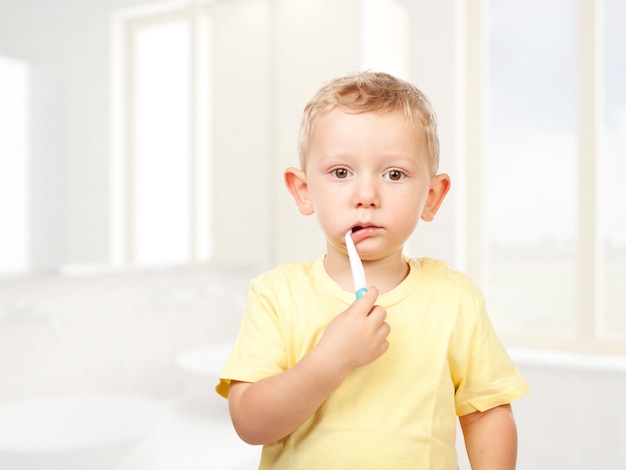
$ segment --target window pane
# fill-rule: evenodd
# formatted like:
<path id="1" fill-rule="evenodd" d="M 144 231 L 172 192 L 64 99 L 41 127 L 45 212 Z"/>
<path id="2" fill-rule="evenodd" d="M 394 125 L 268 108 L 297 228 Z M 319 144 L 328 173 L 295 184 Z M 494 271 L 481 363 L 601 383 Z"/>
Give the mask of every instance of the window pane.
<path id="1" fill-rule="evenodd" d="M 626 87 L 626 56 L 623 51 L 626 40 L 626 31 L 623 26 L 626 19 L 626 4 L 621 0 L 605 0 L 605 32 L 606 56 L 605 60 L 606 94 L 605 145 L 606 155 L 604 189 L 605 218 L 604 225 L 606 232 L 605 246 L 606 262 L 606 304 L 605 330 L 613 334 L 626 334 L 626 187 L 622 179 L 626 173 Z"/>
<path id="2" fill-rule="evenodd" d="M 576 3 L 568 0 L 536 0 L 528 1 L 501 0 L 488 2 L 487 154 L 485 167 L 484 208 L 486 215 L 487 259 L 487 286 L 490 314 L 499 329 L 531 330 L 547 332 L 574 331 L 577 314 L 575 305 L 577 230 L 577 122 Z"/>
<path id="3" fill-rule="evenodd" d="M 136 120 L 134 125 L 136 152 L 135 182 L 136 212 L 135 229 L 136 262 L 146 265 L 175 264 L 189 262 L 191 250 L 190 109 L 190 32 L 189 23 L 185 21 L 174 21 L 166 23 L 146 26 L 139 29 L 136 36 L 135 95 Z"/>

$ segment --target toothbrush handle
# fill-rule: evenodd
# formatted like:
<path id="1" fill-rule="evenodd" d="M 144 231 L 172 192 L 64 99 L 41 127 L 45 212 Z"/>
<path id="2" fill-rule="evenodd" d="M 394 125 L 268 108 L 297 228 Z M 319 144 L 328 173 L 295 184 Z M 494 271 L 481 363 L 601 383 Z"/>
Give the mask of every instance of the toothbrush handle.
<path id="1" fill-rule="evenodd" d="M 359 289 L 356 292 L 356 298 L 357 300 L 361 298 L 367 291 L 367 288 L 364 287 Z"/>

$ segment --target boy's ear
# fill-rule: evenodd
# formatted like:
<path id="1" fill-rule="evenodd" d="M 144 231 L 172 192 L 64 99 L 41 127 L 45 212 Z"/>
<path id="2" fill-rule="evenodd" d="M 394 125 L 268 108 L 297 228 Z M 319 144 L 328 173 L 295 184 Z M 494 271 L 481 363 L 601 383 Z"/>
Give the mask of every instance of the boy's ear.
<path id="1" fill-rule="evenodd" d="M 447 193 L 450 188 L 450 177 L 446 174 L 438 174 L 431 179 L 431 183 L 427 200 L 421 215 L 422 220 L 429 222 L 433 220 Z"/>
<path id="2" fill-rule="evenodd" d="M 288 189 L 295 201 L 301 214 L 308 216 L 314 213 L 313 205 L 309 195 L 308 186 L 305 173 L 301 170 L 296 168 L 290 167 L 285 170 L 284 175 L 284 181 Z"/>

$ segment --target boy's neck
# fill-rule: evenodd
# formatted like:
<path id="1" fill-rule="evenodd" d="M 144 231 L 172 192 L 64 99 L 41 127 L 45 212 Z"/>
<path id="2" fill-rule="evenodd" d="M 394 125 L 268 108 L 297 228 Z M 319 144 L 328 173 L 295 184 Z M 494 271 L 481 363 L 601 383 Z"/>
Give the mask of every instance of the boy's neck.
<path id="1" fill-rule="evenodd" d="M 388 292 L 397 286 L 405 279 L 409 272 L 409 267 L 401 251 L 400 252 L 385 258 L 369 261 L 362 261 L 368 287 L 373 286 L 377 288 L 381 294 Z M 324 260 L 324 265 L 327 272 L 345 291 L 352 291 L 354 288 L 352 274 L 348 256 L 342 253 L 334 252 L 328 252 Z"/>

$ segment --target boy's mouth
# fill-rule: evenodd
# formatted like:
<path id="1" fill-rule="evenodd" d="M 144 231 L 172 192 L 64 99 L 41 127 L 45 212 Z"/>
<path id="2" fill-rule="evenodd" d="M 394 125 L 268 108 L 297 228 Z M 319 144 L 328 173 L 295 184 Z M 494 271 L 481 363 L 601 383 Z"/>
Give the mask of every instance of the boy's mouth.
<path id="1" fill-rule="evenodd" d="M 353 233 L 364 230 L 369 229 L 373 229 L 378 228 L 378 227 L 372 224 L 360 224 L 352 227 L 351 231 Z"/>
<path id="2" fill-rule="evenodd" d="M 354 243 L 358 243 L 372 234 L 378 227 L 374 225 L 355 225 L 351 230 L 352 236 Z"/>

